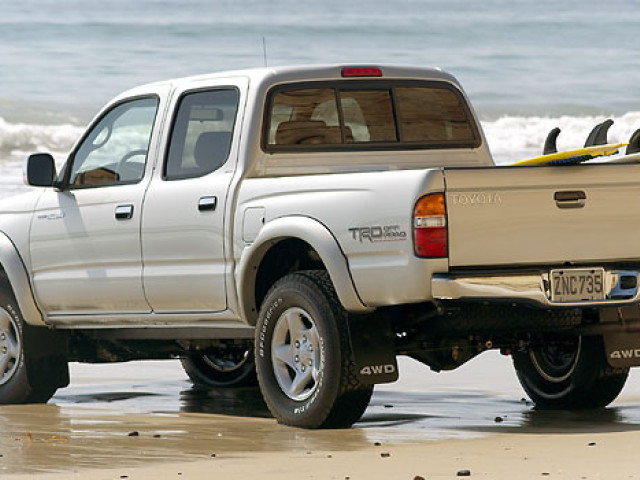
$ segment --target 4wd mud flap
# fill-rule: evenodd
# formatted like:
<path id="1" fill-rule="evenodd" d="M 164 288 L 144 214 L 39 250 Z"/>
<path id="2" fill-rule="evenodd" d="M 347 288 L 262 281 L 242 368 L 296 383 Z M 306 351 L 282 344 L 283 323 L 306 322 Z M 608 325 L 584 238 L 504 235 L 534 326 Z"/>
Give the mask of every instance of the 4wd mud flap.
<path id="1" fill-rule="evenodd" d="M 640 366 L 640 333 L 618 332 L 620 333 L 608 333 L 603 336 L 604 343 L 607 360 L 610 366 L 615 368 L 620 367 L 633 367 Z"/>
<path id="2" fill-rule="evenodd" d="M 380 315 L 373 314 L 369 315 L 350 315 L 348 320 L 350 341 L 360 382 L 364 384 L 374 384 L 394 382 L 398 379 L 398 370 L 395 351 L 395 335 L 389 319 Z"/>

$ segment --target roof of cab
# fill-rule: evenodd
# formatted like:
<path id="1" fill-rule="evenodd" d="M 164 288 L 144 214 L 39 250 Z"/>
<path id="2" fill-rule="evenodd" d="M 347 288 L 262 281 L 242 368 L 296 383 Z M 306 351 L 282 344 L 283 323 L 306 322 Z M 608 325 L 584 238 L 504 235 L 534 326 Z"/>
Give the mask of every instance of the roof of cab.
<path id="1" fill-rule="evenodd" d="M 332 80 L 343 79 L 342 70 L 348 67 L 371 67 L 373 64 L 328 64 L 326 65 L 301 65 L 270 67 L 225 71 L 171 79 L 139 86 L 122 94 L 122 96 L 147 88 L 170 84 L 174 87 L 186 86 L 191 83 L 200 83 L 223 78 L 242 77 L 248 78 L 253 83 L 263 83 L 272 84 L 318 80 Z M 451 75 L 437 67 L 433 68 L 386 64 L 374 65 L 382 71 L 382 77 L 374 77 L 379 78 L 443 80 L 459 86 L 458 81 Z M 361 80 L 367 77 L 353 77 L 352 80 Z"/>

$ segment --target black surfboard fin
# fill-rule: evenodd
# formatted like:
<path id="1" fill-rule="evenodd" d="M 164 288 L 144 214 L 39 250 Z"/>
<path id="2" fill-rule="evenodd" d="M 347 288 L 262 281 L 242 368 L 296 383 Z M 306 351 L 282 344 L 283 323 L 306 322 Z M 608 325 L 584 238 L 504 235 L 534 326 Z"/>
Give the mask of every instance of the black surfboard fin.
<path id="1" fill-rule="evenodd" d="M 603 122 L 595 126 L 587 137 L 584 147 L 587 147 L 599 145 L 604 145 L 608 143 L 607 135 L 609 129 L 614 122 L 612 119 L 608 119 Z"/>
<path id="2" fill-rule="evenodd" d="M 630 138 L 628 146 L 626 148 L 625 154 L 627 155 L 640 152 L 640 129 L 639 129 L 634 132 Z"/>
<path id="3" fill-rule="evenodd" d="M 545 141 L 543 149 L 543 155 L 553 154 L 558 152 L 556 143 L 558 135 L 561 131 L 561 129 L 555 126 L 548 134 Z"/>

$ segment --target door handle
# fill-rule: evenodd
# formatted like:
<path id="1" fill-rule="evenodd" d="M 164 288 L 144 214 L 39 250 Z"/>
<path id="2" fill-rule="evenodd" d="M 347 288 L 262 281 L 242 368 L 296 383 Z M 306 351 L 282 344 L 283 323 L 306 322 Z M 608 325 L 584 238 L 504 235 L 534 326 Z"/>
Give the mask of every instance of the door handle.
<path id="1" fill-rule="evenodd" d="M 118 220 L 127 220 L 132 218 L 134 209 L 134 206 L 130 204 L 126 205 L 121 205 L 116 207 L 115 212 L 115 218 Z"/>
<path id="2" fill-rule="evenodd" d="M 554 199 L 558 208 L 566 209 L 573 208 L 581 208 L 585 206 L 586 202 L 586 193 L 583 191 L 557 191 L 554 195 Z"/>
<path id="3" fill-rule="evenodd" d="M 204 196 L 199 199 L 198 206 L 198 211 L 214 211 L 217 206 L 217 196 Z"/>

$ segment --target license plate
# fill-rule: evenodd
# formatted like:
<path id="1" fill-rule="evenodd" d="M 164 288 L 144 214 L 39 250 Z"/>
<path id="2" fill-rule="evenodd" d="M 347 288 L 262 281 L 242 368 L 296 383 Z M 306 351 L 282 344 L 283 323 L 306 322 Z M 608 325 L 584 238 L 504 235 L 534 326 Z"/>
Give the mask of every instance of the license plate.
<path id="1" fill-rule="evenodd" d="M 550 272 L 551 282 L 551 301 L 556 302 L 566 302 L 597 301 L 605 299 L 604 278 L 604 268 L 593 268 L 591 269 L 565 269 L 553 270 Z"/>

